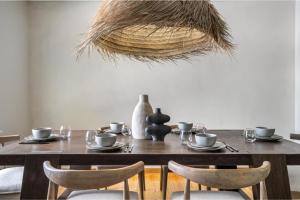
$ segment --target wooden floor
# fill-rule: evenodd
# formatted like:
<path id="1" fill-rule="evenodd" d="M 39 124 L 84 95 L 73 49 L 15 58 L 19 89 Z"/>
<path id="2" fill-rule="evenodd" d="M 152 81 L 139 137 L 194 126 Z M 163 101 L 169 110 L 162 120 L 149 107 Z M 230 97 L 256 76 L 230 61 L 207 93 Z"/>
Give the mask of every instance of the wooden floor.
<path id="1" fill-rule="evenodd" d="M 144 194 L 145 198 L 143 199 L 148 200 L 161 200 L 162 198 L 162 193 L 160 190 L 160 170 L 155 168 L 150 168 L 145 170 L 146 174 L 145 173 L 146 183 L 146 190 Z M 171 195 L 172 192 L 177 191 L 183 191 L 185 182 L 183 178 L 172 173 L 169 173 L 168 182 L 167 199 L 170 199 Z M 130 190 L 138 192 L 138 181 L 137 176 L 130 178 L 129 180 Z M 122 190 L 123 188 L 123 183 L 119 183 L 121 184 L 114 185 L 108 188 L 109 189 L 117 189 Z M 252 198 L 252 193 L 250 188 L 245 188 L 244 190 L 247 194 L 249 196 Z M 191 190 L 198 190 L 198 184 L 192 183 L 191 186 Z M 59 193 L 63 191 L 62 187 L 61 189 L 60 187 Z M 203 185 L 204 190 L 206 189 L 205 185 L 204 187 Z"/>

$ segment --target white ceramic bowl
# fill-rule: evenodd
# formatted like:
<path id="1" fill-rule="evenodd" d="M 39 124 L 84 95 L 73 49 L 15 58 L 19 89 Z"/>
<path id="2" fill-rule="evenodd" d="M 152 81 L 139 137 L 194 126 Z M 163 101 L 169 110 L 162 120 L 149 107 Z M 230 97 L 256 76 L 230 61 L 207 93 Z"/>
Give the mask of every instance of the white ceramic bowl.
<path id="1" fill-rule="evenodd" d="M 200 146 L 208 147 L 212 146 L 216 143 L 217 137 L 215 134 L 211 134 L 209 133 L 205 134 L 201 133 L 199 133 L 195 135 L 195 140 L 197 145 Z"/>
<path id="2" fill-rule="evenodd" d="M 112 146 L 116 143 L 117 137 L 117 135 L 112 133 L 105 133 L 97 135 L 95 137 L 95 142 L 100 146 L 104 147 L 108 147 Z"/>
<path id="3" fill-rule="evenodd" d="M 180 130 L 186 132 L 191 130 L 193 126 L 193 123 L 187 122 L 178 122 L 177 125 Z"/>
<path id="4" fill-rule="evenodd" d="M 122 131 L 122 130 L 124 123 L 122 122 L 111 122 L 110 124 L 110 128 L 112 132 L 117 133 L 123 132 Z"/>
<path id="5" fill-rule="evenodd" d="M 275 129 L 270 129 L 266 127 L 256 127 L 255 132 L 256 135 L 262 137 L 270 137 L 274 135 L 275 131 Z"/>
<path id="6" fill-rule="evenodd" d="M 52 131 L 52 128 L 48 128 L 49 127 L 45 128 L 36 128 L 32 129 L 32 134 L 33 138 L 41 139 L 46 138 L 47 138 L 51 135 Z"/>

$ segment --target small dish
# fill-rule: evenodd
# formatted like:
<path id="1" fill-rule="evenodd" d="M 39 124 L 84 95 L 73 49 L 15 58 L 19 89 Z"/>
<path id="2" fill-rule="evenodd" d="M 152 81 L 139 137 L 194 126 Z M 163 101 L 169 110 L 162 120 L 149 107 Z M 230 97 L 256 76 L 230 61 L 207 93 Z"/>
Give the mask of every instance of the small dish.
<path id="1" fill-rule="evenodd" d="M 215 134 L 208 133 L 204 134 L 203 133 L 199 133 L 195 135 L 195 140 L 197 145 L 199 146 L 208 147 L 212 146 L 216 143 L 217 137 Z"/>
<path id="2" fill-rule="evenodd" d="M 124 147 L 125 145 L 125 144 L 120 142 L 116 142 L 113 146 L 107 147 L 100 146 L 96 143 L 89 144 L 86 146 L 88 150 L 97 151 L 111 151 L 120 149 Z"/>
<path id="3" fill-rule="evenodd" d="M 52 131 L 52 128 L 47 127 L 45 128 L 33 128 L 32 130 L 32 134 L 33 138 L 38 139 L 47 138 L 51 135 Z"/>
<path id="4" fill-rule="evenodd" d="M 44 142 L 48 142 L 60 140 L 62 138 L 58 135 L 56 134 L 52 134 L 47 138 L 36 138 L 31 135 L 24 138 L 25 141 L 31 141 Z"/>
<path id="5" fill-rule="evenodd" d="M 193 123 L 189 122 L 178 122 L 177 125 L 179 130 L 182 131 L 186 132 L 190 131 L 193 127 Z"/>
<path id="6" fill-rule="evenodd" d="M 275 131 L 275 129 L 270 129 L 266 127 L 257 127 L 256 126 L 255 131 L 256 136 L 263 137 L 270 137 L 274 135 Z"/>
<path id="7" fill-rule="evenodd" d="M 224 143 L 220 142 L 216 142 L 213 146 L 209 147 L 200 147 L 196 145 L 198 144 L 194 143 L 187 143 L 187 146 L 191 149 L 197 151 L 218 151 L 226 148 L 226 145 Z"/>
<path id="8" fill-rule="evenodd" d="M 117 135 L 113 133 L 101 133 L 103 134 L 99 134 L 95 136 L 95 142 L 100 146 L 104 147 L 108 147 L 112 146 L 116 143 L 117 137 Z"/>
<path id="9" fill-rule="evenodd" d="M 195 142 L 191 142 L 190 145 L 195 148 L 202 149 L 211 149 L 218 148 L 224 144 L 223 142 L 219 142 L 217 141 L 214 145 L 210 146 L 200 146 L 196 143 Z"/>
<path id="10" fill-rule="evenodd" d="M 121 133 L 122 131 L 123 125 L 124 127 L 124 122 L 111 122 L 110 125 L 110 130 L 115 133 Z"/>
<path id="11" fill-rule="evenodd" d="M 273 135 L 270 137 L 264 137 L 256 136 L 256 139 L 262 141 L 278 141 L 282 139 L 283 139 L 283 137 L 279 135 L 275 135 L 277 134 Z"/>

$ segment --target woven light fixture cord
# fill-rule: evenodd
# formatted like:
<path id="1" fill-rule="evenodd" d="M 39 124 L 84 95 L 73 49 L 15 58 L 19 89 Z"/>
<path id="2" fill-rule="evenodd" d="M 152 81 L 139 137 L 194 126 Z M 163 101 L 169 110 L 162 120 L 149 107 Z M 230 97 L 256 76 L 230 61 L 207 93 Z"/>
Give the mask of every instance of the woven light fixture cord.
<path id="1" fill-rule="evenodd" d="M 209 0 L 200 0 L 196 1 L 182 0 L 105 0 L 98 11 L 93 23 L 88 32 L 85 39 L 79 47 L 78 54 L 81 55 L 85 49 L 91 47 L 96 48 L 100 53 L 114 59 L 119 54 L 124 55 L 145 61 L 151 60 L 158 61 L 162 61 L 180 59 L 186 59 L 193 55 L 202 55 L 207 53 L 207 52 L 220 49 L 229 52 L 234 48 L 230 40 L 231 38 L 227 25 L 218 12 Z"/>

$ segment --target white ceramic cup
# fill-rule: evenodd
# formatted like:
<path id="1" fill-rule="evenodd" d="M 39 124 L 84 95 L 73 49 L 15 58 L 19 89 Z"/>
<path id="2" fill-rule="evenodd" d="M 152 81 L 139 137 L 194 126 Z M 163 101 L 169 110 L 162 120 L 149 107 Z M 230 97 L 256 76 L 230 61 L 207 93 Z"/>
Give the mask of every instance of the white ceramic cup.
<path id="1" fill-rule="evenodd" d="M 191 130 L 193 126 L 193 123 L 187 122 L 178 122 L 177 125 L 180 130 L 184 132 L 192 131 Z"/>
<path id="2" fill-rule="evenodd" d="M 52 131 L 52 128 L 47 127 L 45 128 L 33 128 L 32 130 L 32 134 L 33 138 L 40 139 L 47 138 L 51 135 Z"/>
<path id="3" fill-rule="evenodd" d="M 97 135 L 95 137 L 95 142 L 100 146 L 104 147 L 108 147 L 112 146 L 116 143 L 117 137 L 117 135 L 112 133 L 105 133 Z"/>
<path id="4" fill-rule="evenodd" d="M 110 124 L 110 128 L 112 132 L 117 133 L 121 133 L 122 131 L 122 130 L 124 123 L 122 122 L 111 122 Z"/>
<path id="5" fill-rule="evenodd" d="M 197 145 L 199 146 L 208 147 L 212 146 L 216 143 L 217 137 L 215 134 L 211 134 L 209 133 L 205 134 L 201 133 L 199 133 L 195 135 L 195 140 Z"/>

